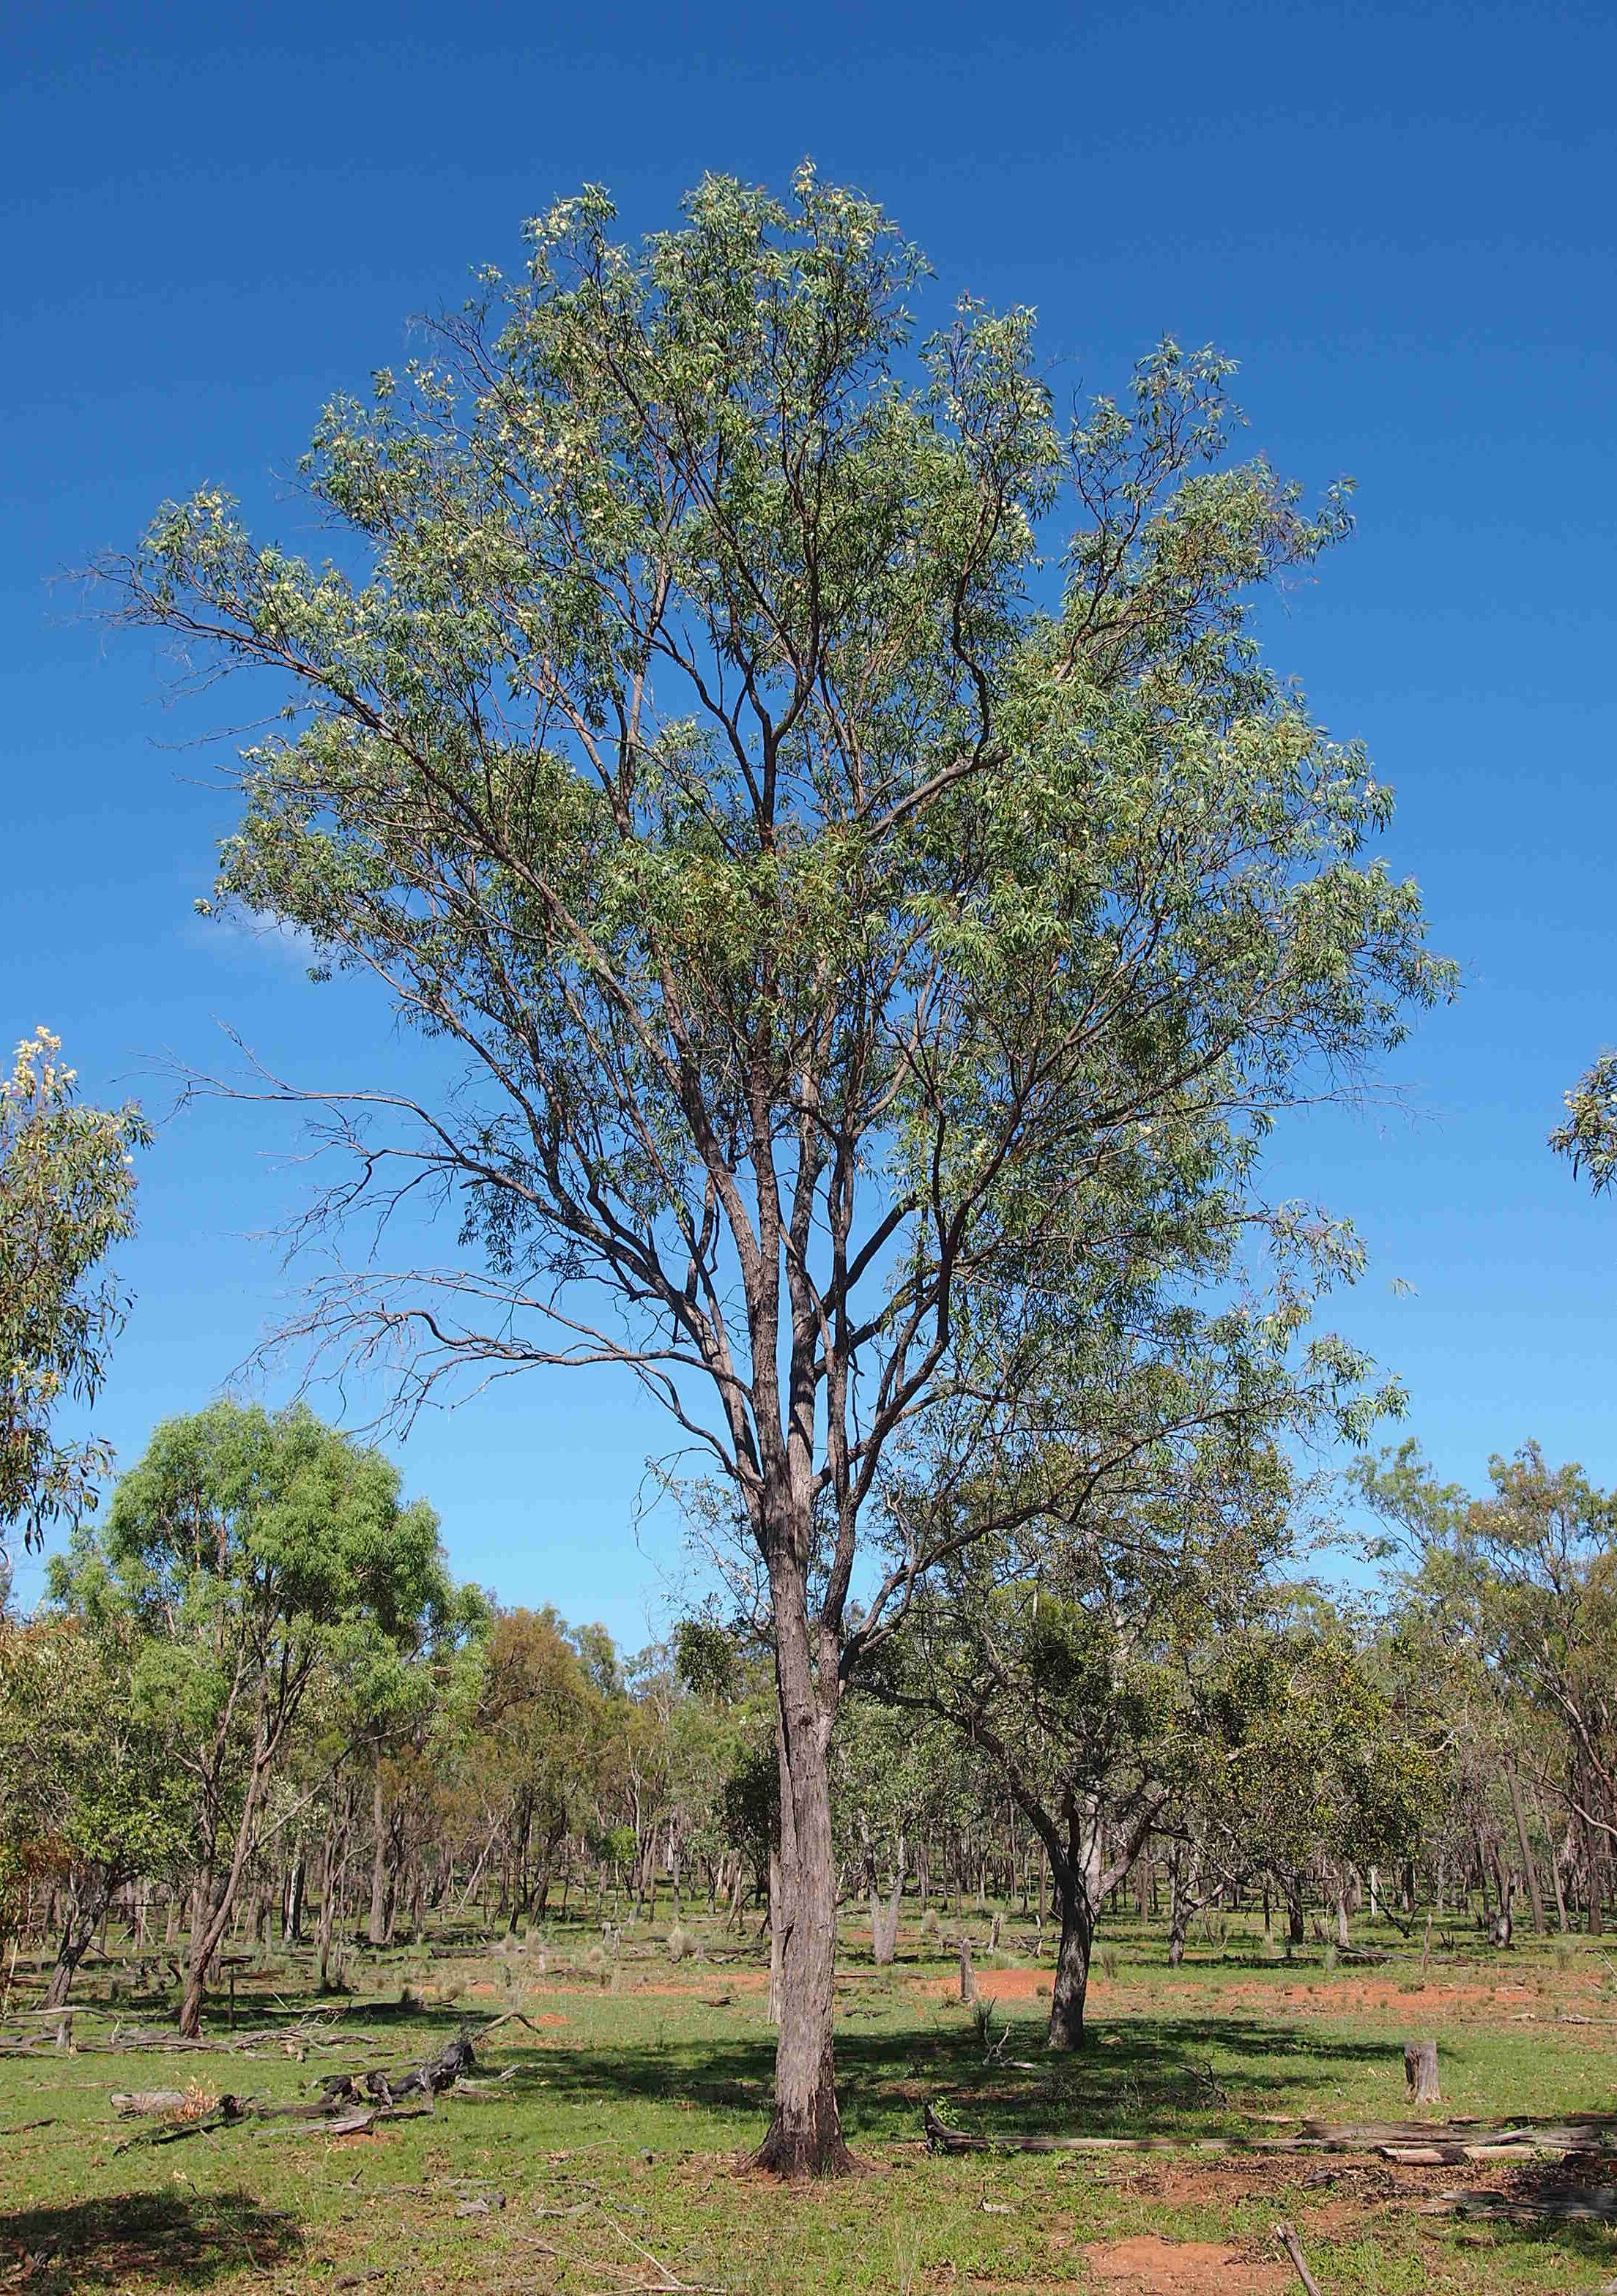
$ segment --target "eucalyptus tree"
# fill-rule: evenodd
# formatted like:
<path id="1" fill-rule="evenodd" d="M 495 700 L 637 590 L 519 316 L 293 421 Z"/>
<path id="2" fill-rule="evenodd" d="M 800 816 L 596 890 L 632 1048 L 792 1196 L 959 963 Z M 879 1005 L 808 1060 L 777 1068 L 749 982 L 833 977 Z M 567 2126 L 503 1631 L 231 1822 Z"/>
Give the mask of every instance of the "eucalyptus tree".
<path id="1" fill-rule="evenodd" d="M 113 1111 L 78 1104 L 75 1072 L 61 1060 L 61 1040 L 42 1027 L 17 1046 L 11 1075 L 0 1077 L 0 1571 L 6 1529 L 21 1522 L 29 1546 L 37 1545 L 52 1521 L 74 1518 L 96 1505 L 95 1481 L 111 1462 L 107 1447 L 93 1439 L 64 1443 L 53 1431 L 53 1419 L 62 1400 L 93 1403 L 105 1375 L 109 1349 L 127 1316 L 128 1302 L 110 1279 L 94 1277 L 108 1251 L 134 1233 L 135 1151 L 150 1144 L 150 1128 L 133 1103 Z"/>
<path id="2" fill-rule="evenodd" d="M 193 1915 L 180 2019 L 182 2034 L 198 2033 L 209 1967 L 224 1937 L 253 1852 L 270 1783 L 289 1757 L 295 1725 L 324 1669 L 341 1669 L 371 1683 L 389 1671 L 388 1645 L 415 1642 L 422 1613 L 443 1611 L 449 1600 L 434 1513 L 423 1502 L 401 1505 L 398 1472 L 376 1451 L 359 1447 L 300 1406 L 276 1414 L 225 1402 L 160 1425 L 142 1458 L 117 1483 L 103 1534 L 80 1529 L 65 1556 L 52 1559 L 50 1587 L 56 1604 L 104 1633 L 126 1620 L 139 1638 L 132 1688 L 136 1708 L 161 1734 L 170 1769 L 185 1781 L 191 1800 Z"/>
<path id="3" fill-rule="evenodd" d="M 872 1665 L 871 1689 L 895 1709 L 943 1720 L 993 1766 L 1047 1856 L 1059 1935 L 1046 2045 L 1055 2051 L 1081 2047 L 1094 1933 L 1105 1899 L 1128 1878 L 1154 1832 L 1170 1830 L 1176 1800 L 1241 1727 L 1227 1670 L 1212 1658 L 1264 1606 L 1266 1566 L 1282 1546 L 1287 1475 L 1272 1449 L 1258 1466 L 1218 1434 L 1171 1466 L 1133 1460 L 1123 1475 L 1094 1476 L 1094 1491 L 1063 1521 L 972 1538 L 913 1595 L 902 1627 Z M 980 1495 L 960 1493 L 954 1511 L 984 1509 Z"/>
<path id="4" fill-rule="evenodd" d="M 1575 1173 L 1586 1173 L 1596 1194 L 1617 1184 L 1617 1053 L 1604 1053 L 1565 1098 L 1567 1119 L 1551 1134 L 1551 1148 L 1568 1158 Z"/>
<path id="5" fill-rule="evenodd" d="M 1032 314 L 971 302 L 915 347 L 909 308 L 925 267 L 878 208 L 802 171 L 788 200 L 709 176 L 677 228 L 626 247 L 597 189 L 531 223 L 525 266 L 437 324 L 428 357 L 325 411 L 303 469 L 315 507 L 341 535 L 340 560 L 320 567 L 254 541 L 217 489 L 162 509 L 139 552 L 109 569 L 128 618 L 177 638 L 201 676 L 239 665 L 285 721 L 244 757 L 242 827 L 226 844 L 214 901 L 297 926 L 329 972 L 366 976 L 430 1056 L 379 1027 L 348 1091 L 312 1092 L 266 1073 L 250 1088 L 317 1113 L 344 1169 L 315 1216 L 447 1210 L 457 1246 L 431 1266 L 390 1265 L 383 1242 L 317 1276 L 294 1341 L 391 1370 L 401 1419 L 452 1382 L 555 1365 L 626 1365 L 732 1488 L 760 1560 L 777 1680 L 786 1975 L 766 2166 L 824 2172 L 845 2165 L 832 2052 L 835 1883 L 827 1762 L 841 1686 L 930 1560 L 881 1506 L 886 1463 L 957 1390 L 955 1355 L 965 1303 L 1034 1266 L 1055 1289 L 1082 1266 L 1084 1190 L 1101 1173 L 1146 1223 L 1193 1169 L 1237 1185 L 1274 1111 L 1356 1073 L 1449 979 L 1424 949 L 1418 898 L 1365 853 L 1391 805 L 1357 750 L 1331 742 L 1254 645 L 1249 604 L 1346 533 L 1339 492 L 1313 512 L 1261 462 L 1228 459 L 1227 362 L 1163 343 L 1125 394 L 1062 423 L 1038 370 Z M 1014 1361 L 974 1400 L 981 1430 L 1014 1419 L 1027 1367 Z"/>
<path id="6" fill-rule="evenodd" d="M 614 1722 L 621 1732 L 629 1717 L 620 1701 L 615 1713 L 587 1675 L 555 1611 L 517 1609 L 497 1612 L 488 1633 L 480 1693 L 474 1718 L 486 1783 L 500 1809 L 509 1926 L 514 1935 L 520 1920 L 545 1910 L 555 1857 L 570 1826 L 579 1820 L 600 1767 L 600 1749 Z"/>
<path id="7" fill-rule="evenodd" d="M 183 1868 L 190 1845 L 188 1796 L 167 1759 L 162 1734 L 135 1693 L 140 1639 L 127 1618 L 92 1631 L 80 1620 L 45 1614 L 24 1625 L 0 1628 L 0 1898 L 29 1883 L 48 1882 L 60 1895 L 62 1922 L 42 2005 L 60 2008 L 66 2001 L 82 1961 L 119 1890 L 138 1877 L 167 1876 Z"/>

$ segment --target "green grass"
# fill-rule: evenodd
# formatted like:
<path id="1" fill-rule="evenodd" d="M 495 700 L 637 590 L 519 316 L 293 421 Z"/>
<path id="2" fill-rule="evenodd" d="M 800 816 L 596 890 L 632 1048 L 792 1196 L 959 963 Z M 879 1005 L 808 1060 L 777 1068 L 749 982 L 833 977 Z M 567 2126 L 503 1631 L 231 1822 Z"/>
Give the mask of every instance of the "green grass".
<path id="1" fill-rule="evenodd" d="M 1448 2184 L 1518 2190 L 1568 2174 L 1524 2163 L 1425 2172 L 1319 2155 L 1136 2153 L 928 2158 L 919 2137 L 923 2101 L 967 2128 L 1248 2141 L 1304 2112 L 1352 2120 L 1403 2113 L 1402 2038 L 1438 2036 L 1447 2112 L 1489 2116 L 1613 2109 L 1617 2024 L 1557 2022 L 1562 2012 L 1617 2021 L 1613 1971 L 1583 1940 L 1491 1956 L 1467 1933 L 1416 1990 L 1417 1962 L 1326 1970 L 1317 1944 L 1276 1962 L 1247 1928 L 1167 1969 L 1161 1937 L 1122 1920 L 1109 1931 L 1116 1962 L 1094 1992 L 1092 2047 L 1071 2061 L 1045 2061 L 1037 2046 L 1047 1977 L 1024 1955 L 978 1972 L 1029 2071 L 990 2063 L 951 1985 L 954 1962 L 911 1931 L 896 1968 L 874 1972 L 851 1923 L 839 1988 L 838 2050 L 847 2126 L 867 2173 L 830 2186 L 789 2190 L 735 2170 L 767 2117 L 773 2051 L 758 1962 L 668 1959 L 658 1935 L 630 1930 L 615 1978 L 603 1987 L 584 1965 L 595 1931 L 554 1935 L 539 1975 L 531 1955 L 354 1956 L 340 2021 L 357 2039 L 340 2054 L 73 2054 L 0 2057 L 0 2289 L 67 2290 L 535 2290 L 596 2296 L 678 2284 L 751 2296 L 783 2292 L 1124 2288 L 1093 2275 L 1088 2248 L 1140 2235 L 1225 2243 L 1235 2259 L 1216 2281 L 1226 2291 L 1280 2288 L 1269 2226 L 1294 2221 L 1326 2296 L 1401 2296 L 1401 2292 L 1597 2289 L 1617 2274 L 1613 2239 L 1604 2227 L 1478 2226 L 1419 2213 L 1421 2198 Z M 515 2005 L 543 2023 L 540 2036 L 510 2024 L 490 2038 L 488 2069 L 517 2070 L 491 2101 L 446 2097 L 434 2115 L 335 2141 L 271 2122 L 122 2151 L 135 2127 L 111 2111 L 111 2090 L 204 2084 L 290 2102 L 325 2070 L 425 2054 L 459 2023 Z M 271 1963 L 240 1988 L 242 2030 L 308 2012 L 297 1971 Z M 86 1982 L 75 2030 L 87 2043 L 110 2032 L 109 1969 Z M 703 1956 L 726 1942 L 696 1923 Z M 125 1995 L 117 2013 L 152 2023 Z M 1617 2185 L 1613 2165 L 1582 2176 Z"/>

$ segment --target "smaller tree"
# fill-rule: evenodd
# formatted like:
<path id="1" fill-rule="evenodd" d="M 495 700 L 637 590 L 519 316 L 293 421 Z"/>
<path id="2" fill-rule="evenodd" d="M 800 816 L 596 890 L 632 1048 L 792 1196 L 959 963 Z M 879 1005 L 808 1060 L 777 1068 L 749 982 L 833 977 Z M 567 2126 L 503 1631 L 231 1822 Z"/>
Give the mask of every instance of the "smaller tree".
<path id="1" fill-rule="evenodd" d="M 47 1618 L 0 1632 L 0 1895 L 12 1896 L 29 1881 L 47 1880 L 59 1890 L 63 1909 L 55 1963 L 43 2001 L 47 2008 L 65 2004 L 78 1967 L 118 1890 L 135 1877 L 169 1871 L 182 1859 L 189 1830 L 186 1795 L 166 1762 L 160 1737 L 134 1696 L 136 1637 L 127 1620 L 99 1635 L 75 1620 Z"/>
<path id="2" fill-rule="evenodd" d="M 1261 1569 L 1279 1534 L 1274 1506 L 1287 1485 L 1272 1452 L 1256 1463 L 1209 1443 L 1194 1466 L 1178 1470 L 1160 1492 L 1133 1497 L 1115 1489 L 1053 1538 L 975 1539 L 915 1598 L 904 1628 L 869 1680 L 872 1693 L 893 1706 L 941 1718 L 991 1761 L 1047 1857 L 1061 1932 L 1046 2045 L 1058 2051 L 1082 2046 L 1092 1944 L 1104 1899 L 1128 1877 L 1178 1792 L 1206 1763 L 1208 1744 L 1228 1729 L 1228 1687 L 1206 1656 L 1262 1602 Z"/>
<path id="3" fill-rule="evenodd" d="M 967 1751 L 957 1735 L 931 1718 L 895 1710 L 856 1693 L 844 1705 L 834 1750 L 833 1780 L 842 1849 L 863 1866 L 870 1912 L 873 1962 L 882 1966 L 895 1961 L 906 1881 L 915 1867 L 917 1847 L 936 1833 L 946 1833 L 970 1795 Z"/>
<path id="4" fill-rule="evenodd" d="M 489 1787 L 499 1808 L 508 1879 L 508 1923 L 514 1936 L 520 1921 L 546 1908 L 555 1858 L 594 1777 L 606 1721 L 606 1703 L 555 1611 L 517 1609 L 498 1612 L 489 1631 L 477 1718 Z"/>
<path id="5" fill-rule="evenodd" d="M 198 2033 L 207 1973 L 229 1923 L 253 1850 L 270 1781 L 289 1755 L 294 1726 L 322 1668 L 373 1671 L 379 1644 L 413 1640 L 423 1611 L 443 1611 L 449 1600 L 434 1512 L 422 1502 L 401 1505 L 398 1472 L 376 1451 L 359 1447 L 299 1406 L 276 1414 L 226 1402 L 160 1426 L 141 1462 L 119 1481 L 103 1539 L 82 1529 L 52 1570 L 52 1595 L 68 1610 L 104 1628 L 126 1614 L 142 1636 L 134 1686 L 138 1709 L 161 1726 L 172 1763 L 191 1784 L 195 1897 L 180 2030 Z"/>
<path id="6" fill-rule="evenodd" d="M 1550 1468 L 1538 1445 L 1529 1442 L 1509 1459 L 1490 1459 L 1491 1494 L 1475 1500 L 1457 1486 L 1441 1484 L 1412 1443 L 1361 1471 L 1358 1487 L 1410 1566 L 1401 1586 L 1403 1600 L 1441 1628 L 1470 1660 L 1496 1718 L 1487 1734 L 1514 1752 L 1490 1765 L 1510 1791 L 1509 1818 L 1531 1889 L 1531 1857 L 1514 1769 L 1514 1748 L 1547 1732 L 1560 1758 L 1541 1764 L 1542 1783 L 1563 1801 L 1582 1840 L 1588 1871 L 1590 1927 L 1601 1924 L 1606 1844 L 1617 1839 L 1617 1495 L 1598 1490 L 1578 1464 Z M 1488 1861 L 1479 1838 L 1477 1859 L 1485 1874 Z"/>
<path id="7" fill-rule="evenodd" d="M 1287 1898 L 1293 1943 L 1301 1941 L 1301 1879 L 1310 1868 L 1329 1874 L 1334 1884 L 1340 1943 L 1346 1943 L 1347 1883 L 1353 1871 L 1406 1849 L 1430 1810 L 1435 1777 L 1433 1716 L 1416 1685 L 1371 1636 L 1357 1632 L 1327 1604 L 1302 1601 L 1276 1587 L 1269 1611 L 1236 1633 L 1221 1633 L 1208 1652 L 1201 1696 L 1210 1726 L 1190 1751 L 1172 1823 L 1202 1849 L 1203 1868 L 1228 1886 L 1266 1871 L 1279 1879 Z"/>
<path id="8" fill-rule="evenodd" d="M 110 1281 L 90 1280 L 110 1250 L 134 1232 L 134 1151 L 150 1144 L 151 1130 L 133 1103 L 113 1112 L 75 1104 L 75 1072 L 60 1060 L 61 1040 L 42 1027 L 18 1046 L 11 1077 L 0 1076 L 0 1549 L 6 1527 L 21 1521 L 28 1546 L 37 1546 L 52 1521 L 77 1516 L 96 1505 L 95 1480 L 110 1465 L 111 1451 L 95 1439 L 65 1443 L 53 1433 L 53 1418 L 64 1398 L 92 1405 L 104 1376 L 108 1351 L 127 1313 L 128 1301 Z"/>

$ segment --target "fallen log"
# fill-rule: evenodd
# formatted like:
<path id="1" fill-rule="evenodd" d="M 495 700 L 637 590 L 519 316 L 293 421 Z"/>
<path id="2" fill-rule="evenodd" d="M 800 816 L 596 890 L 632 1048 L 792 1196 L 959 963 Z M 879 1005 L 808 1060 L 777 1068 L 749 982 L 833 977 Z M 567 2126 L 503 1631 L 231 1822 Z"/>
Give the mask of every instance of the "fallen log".
<path id="1" fill-rule="evenodd" d="M 929 2103 L 923 2109 L 923 2129 L 929 2150 L 936 2153 L 1014 2152 L 1222 2152 L 1235 2149 L 1226 2139 L 1183 2140 L 1165 2137 L 1129 2137 L 1094 2135 L 1066 2136 L 1012 2134 L 978 2135 L 948 2127 Z"/>
<path id="2" fill-rule="evenodd" d="M 1469 2118 L 1443 2124 L 1304 2124 L 1304 2133 L 1287 2136 L 1219 2139 L 1000 2134 L 981 2135 L 952 2128 L 930 2103 L 923 2109 L 923 2126 L 929 2150 L 935 2153 L 1041 2152 L 1148 2152 L 1374 2153 L 1400 2165 L 1457 2166 L 1468 2161 L 1525 2160 L 1617 2150 L 1617 2120 L 1606 2115 L 1542 2126 L 1520 2121 L 1490 2128 Z"/>
<path id="3" fill-rule="evenodd" d="M 251 2102 L 224 2095 L 211 2110 L 188 2118 L 167 2117 L 156 2128 L 139 2130 L 113 2149 L 115 2156 L 140 2145 L 161 2146 L 242 2126 L 253 2115 Z"/>
<path id="4" fill-rule="evenodd" d="M 1468 2219 L 1530 2221 L 1617 2220 L 1617 2187 L 1572 2188 L 1523 2197 L 1507 2196 L 1496 2192 L 1461 2189 L 1447 2192 L 1421 2205 L 1421 2214 L 1459 2215 Z"/>
<path id="5" fill-rule="evenodd" d="M 170 2090 L 150 2090 L 111 2094 L 110 2101 L 115 2110 L 127 2116 L 151 2115 L 172 2115 L 194 2108 L 197 2102 L 195 2092 Z M 228 2101 L 222 2096 L 218 2102 L 221 2107 Z"/>

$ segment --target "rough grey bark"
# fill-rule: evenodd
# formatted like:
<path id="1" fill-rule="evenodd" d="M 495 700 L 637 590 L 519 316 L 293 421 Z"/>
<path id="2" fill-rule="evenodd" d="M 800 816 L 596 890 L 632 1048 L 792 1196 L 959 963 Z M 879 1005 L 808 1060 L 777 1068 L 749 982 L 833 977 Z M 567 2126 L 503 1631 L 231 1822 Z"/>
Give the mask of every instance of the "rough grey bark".
<path id="1" fill-rule="evenodd" d="M 794 1511 L 800 1535 L 776 1537 L 770 1563 L 776 1647 L 781 1806 L 779 1865 L 783 1920 L 771 1925 L 781 1954 L 774 2117 L 754 2159 L 756 2166 L 785 2176 L 836 2174 L 850 2165 L 836 2094 L 833 2044 L 836 1924 L 836 1873 L 830 1794 L 829 1751 L 838 1688 L 834 1654 L 825 1649 L 824 1677 L 817 1680 L 808 1607 L 807 1569 L 808 1508 Z"/>
<path id="2" fill-rule="evenodd" d="M 1086 2038 L 1085 2017 L 1096 1911 L 1081 1882 L 1063 1862 L 1052 1874 L 1061 1926 L 1046 2046 L 1053 2052 L 1081 2049 Z"/>

